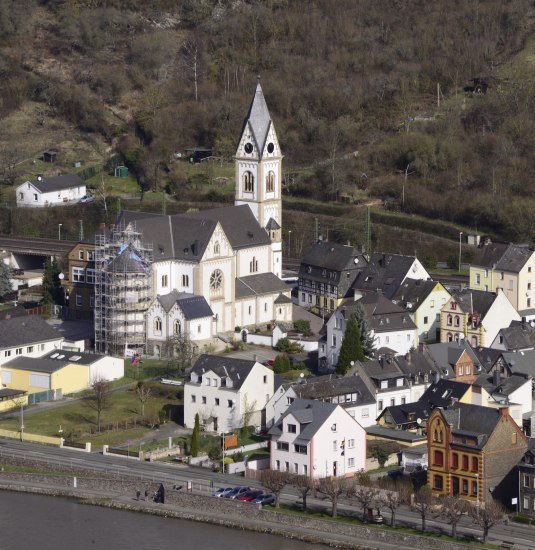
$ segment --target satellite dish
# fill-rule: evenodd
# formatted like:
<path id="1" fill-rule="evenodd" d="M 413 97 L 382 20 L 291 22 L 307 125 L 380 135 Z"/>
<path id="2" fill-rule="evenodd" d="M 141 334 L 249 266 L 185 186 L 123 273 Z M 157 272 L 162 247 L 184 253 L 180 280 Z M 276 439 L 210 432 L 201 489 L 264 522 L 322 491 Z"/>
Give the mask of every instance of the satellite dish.
<path id="1" fill-rule="evenodd" d="M 62 280 L 65 278 L 65 275 L 62 273 L 59 273 L 58 277 L 61 281 Z"/>
<path id="2" fill-rule="evenodd" d="M 421 425 L 422 421 L 422 420 L 421 418 L 417 418 L 416 422 L 417 422 L 418 425 Z"/>
<path id="3" fill-rule="evenodd" d="M 357 256 L 354 260 L 354 263 L 357 264 L 359 263 L 359 260 Z"/>
<path id="4" fill-rule="evenodd" d="M 299 376 L 301 377 L 299 378 L 304 378 L 304 374 L 302 371 Z"/>

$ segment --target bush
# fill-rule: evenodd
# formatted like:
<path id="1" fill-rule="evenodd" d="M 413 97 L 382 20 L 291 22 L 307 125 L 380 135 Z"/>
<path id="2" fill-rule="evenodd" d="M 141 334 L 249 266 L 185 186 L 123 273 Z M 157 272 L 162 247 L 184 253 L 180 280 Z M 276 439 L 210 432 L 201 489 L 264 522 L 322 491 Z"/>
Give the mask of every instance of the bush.
<path id="1" fill-rule="evenodd" d="M 212 460 L 220 460 L 222 456 L 222 450 L 220 446 L 214 445 L 208 450 L 208 457 Z"/>
<path id="2" fill-rule="evenodd" d="M 294 328 L 298 333 L 302 333 L 306 336 L 310 335 L 312 332 L 310 326 L 310 322 L 307 320 L 299 319 L 295 321 L 294 322 Z"/>
<path id="3" fill-rule="evenodd" d="M 232 457 L 234 462 L 242 462 L 244 458 L 244 453 L 240 451 L 237 452 L 232 455 Z"/>
<path id="4" fill-rule="evenodd" d="M 295 342 L 291 342 L 288 338 L 280 338 L 275 347 L 277 350 L 288 354 L 299 353 L 303 351 L 303 347 Z"/>
<path id="5" fill-rule="evenodd" d="M 280 354 L 275 358 L 273 365 L 273 371 L 277 374 L 281 374 L 287 372 L 291 369 L 290 361 L 288 355 L 284 354 Z"/>

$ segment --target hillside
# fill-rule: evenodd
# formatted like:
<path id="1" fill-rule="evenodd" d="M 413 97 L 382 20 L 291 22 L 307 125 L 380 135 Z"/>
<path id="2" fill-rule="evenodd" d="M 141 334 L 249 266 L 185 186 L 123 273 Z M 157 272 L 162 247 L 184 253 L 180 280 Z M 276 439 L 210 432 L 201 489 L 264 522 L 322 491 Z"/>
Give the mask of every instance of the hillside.
<path id="1" fill-rule="evenodd" d="M 199 184 L 207 190 L 207 175 L 195 178 L 184 162 L 173 162 L 173 153 L 192 146 L 211 146 L 222 161 L 231 159 L 256 78 L 259 73 L 285 155 L 287 199 L 322 201 L 374 201 L 404 215 L 416 214 L 407 230 L 442 235 L 439 228 L 417 227 L 418 216 L 491 233 L 502 239 L 535 240 L 535 6 L 528 0 L 438 0 L 432 3 L 421 0 L 238 0 L 231 2 L 214 0 L 0 0 L 0 172 L 5 200 L 11 198 L 11 185 L 21 178 L 50 168 L 34 161 L 37 154 L 50 147 L 60 148 L 59 164 L 66 170 L 79 160 L 83 167 L 106 162 L 114 153 L 122 153 L 137 185 L 149 192 L 163 190 L 196 201 Z M 484 94 L 464 90 L 482 78 Z M 346 240 L 362 230 L 358 225 L 337 237 Z M 397 243 L 392 247 L 406 250 L 414 236 L 409 235 L 407 245 Z"/>

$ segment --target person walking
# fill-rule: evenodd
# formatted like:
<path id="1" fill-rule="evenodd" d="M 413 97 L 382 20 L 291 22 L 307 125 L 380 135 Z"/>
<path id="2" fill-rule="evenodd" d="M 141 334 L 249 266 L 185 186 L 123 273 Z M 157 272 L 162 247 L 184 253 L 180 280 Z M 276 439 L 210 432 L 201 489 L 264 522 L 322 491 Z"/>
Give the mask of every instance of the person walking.
<path id="1" fill-rule="evenodd" d="M 149 501 L 148 500 L 149 491 L 146 489 L 144 494 L 145 498 L 145 501 Z"/>
<path id="2" fill-rule="evenodd" d="M 136 492 L 136 496 L 138 501 L 140 500 L 141 491 L 138 489 Z"/>

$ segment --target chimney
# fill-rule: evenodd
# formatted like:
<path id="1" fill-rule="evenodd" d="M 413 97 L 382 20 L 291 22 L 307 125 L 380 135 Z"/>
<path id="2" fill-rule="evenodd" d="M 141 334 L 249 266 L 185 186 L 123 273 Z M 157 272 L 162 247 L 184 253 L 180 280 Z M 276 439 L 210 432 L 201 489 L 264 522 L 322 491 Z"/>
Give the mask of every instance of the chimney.
<path id="1" fill-rule="evenodd" d="M 499 370 L 495 370 L 494 372 L 493 370 L 493 385 L 495 386 L 499 386 L 501 381 L 501 378 Z"/>
<path id="2" fill-rule="evenodd" d="M 509 407 L 500 407 L 499 410 L 500 416 L 504 417 L 508 415 L 508 413 Z"/>
<path id="3" fill-rule="evenodd" d="M 258 358 L 257 354 L 254 354 L 253 358 L 256 363 L 258 359 Z"/>

